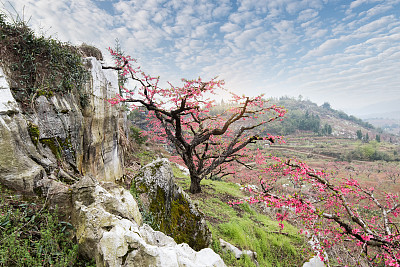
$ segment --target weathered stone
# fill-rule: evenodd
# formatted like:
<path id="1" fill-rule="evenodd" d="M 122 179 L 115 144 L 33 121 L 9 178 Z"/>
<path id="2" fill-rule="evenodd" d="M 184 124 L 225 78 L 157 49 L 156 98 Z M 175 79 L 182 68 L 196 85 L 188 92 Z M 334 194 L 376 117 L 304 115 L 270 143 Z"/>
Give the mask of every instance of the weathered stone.
<path id="1" fill-rule="evenodd" d="M 1 183 L 12 189 L 28 193 L 32 193 L 38 181 L 45 176 L 45 169 L 38 163 L 43 159 L 36 151 L 34 146 L 30 140 L 27 130 L 27 125 L 21 114 L 16 114 L 12 115 L 0 115 L 0 183 Z"/>
<path id="2" fill-rule="evenodd" d="M 101 186 L 97 180 L 89 176 L 85 176 L 77 183 L 72 188 L 73 193 L 72 198 L 74 203 L 79 202 L 86 206 L 90 206 L 94 203 L 100 205 L 106 211 L 126 219 L 136 221 L 140 226 L 142 223 L 142 218 L 136 202 L 129 191 L 115 184 L 109 183 L 103 183 Z"/>
<path id="3" fill-rule="evenodd" d="M 89 177 L 85 177 L 73 186 L 74 214 L 74 225 L 78 225 L 77 236 L 81 253 L 90 258 L 95 258 L 97 266 L 173 266 L 186 266 L 190 267 L 205 266 L 225 266 L 221 258 L 209 248 L 196 252 L 186 244 L 177 245 L 175 241 L 161 232 L 155 231 L 147 225 L 139 226 L 141 218 L 128 219 L 136 212 L 129 211 L 125 206 L 137 207 L 134 200 L 126 195 L 128 191 L 114 185 L 107 184 L 103 186 L 94 179 Z M 110 194 L 109 189 L 115 193 Z M 124 197 L 113 197 L 115 195 Z"/>
<path id="4" fill-rule="evenodd" d="M 188 243 L 193 249 L 198 250 L 209 246 L 211 242 L 211 233 L 207 225 L 203 215 L 195 206 L 191 201 L 190 197 L 178 186 L 174 182 L 171 166 L 167 159 L 159 159 L 142 168 L 134 179 L 132 191 L 136 191 L 144 209 L 154 218 L 155 224 L 159 226 L 159 230 L 174 238 L 177 243 Z"/>
<path id="5" fill-rule="evenodd" d="M 314 257 L 309 260 L 309 261 L 304 263 L 303 266 L 304 267 L 325 267 L 325 265 L 322 260 L 318 257 L 320 256 L 314 256 Z"/>
<path id="6" fill-rule="evenodd" d="M 243 250 L 243 251 L 229 243 L 220 238 L 219 240 L 222 251 L 226 252 L 230 252 L 233 253 L 236 259 L 240 259 L 243 255 L 248 255 L 251 260 L 257 265 L 255 266 L 259 266 L 257 259 L 257 253 L 253 251 L 249 250 Z"/>
<path id="7" fill-rule="evenodd" d="M 117 76 L 115 70 L 103 70 L 100 62 L 93 58 L 88 58 L 87 61 L 91 67 L 91 80 L 88 84 L 89 104 L 83 111 L 84 120 L 83 129 L 83 153 L 79 161 L 83 173 L 89 173 L 95 176 L 98 180 L 112 182 L 118 180 L 123 174 L 123 154 L 118 142 L 118 137 L 119 133 L 118 128 L 119 113 L 117 108 L 111 108 L 111 106 L 106 100 L 113 97 L 119 92 Z"/>

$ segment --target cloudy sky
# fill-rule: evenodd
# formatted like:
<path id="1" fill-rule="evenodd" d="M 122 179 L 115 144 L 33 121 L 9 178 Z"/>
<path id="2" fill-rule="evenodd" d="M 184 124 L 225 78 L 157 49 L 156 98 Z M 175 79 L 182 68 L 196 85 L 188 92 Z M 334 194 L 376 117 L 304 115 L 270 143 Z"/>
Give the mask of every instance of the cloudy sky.
<path id="1" fill-rule="evenodd" d="M 105 52 L 108 46 L 114 46 L 117 37 L 126 53 L 136 58 L 145 71 L 166 81 L 177 82 L 181 78 L 211 77 L 218 76 L 226 81 L 227 88 L 238 93 L 255 95 L 263 93 L 267 96 L 302 96 L 320 104 L 326 101 L 334 108 L 347 111 L 353 114 L 374 113 L 399 106 L 400 100 L 400 0 L 357 0 L 353 1 L 325 0 L 174 0 L 116 0 L 110 1 L 94 0 L 12 0 L 4 3 L 3 8 L 9 11 L 15 10 L 29 20 L 29 24 L 36 32 L 76 44 L 83 42 L 97 46 Z"/>

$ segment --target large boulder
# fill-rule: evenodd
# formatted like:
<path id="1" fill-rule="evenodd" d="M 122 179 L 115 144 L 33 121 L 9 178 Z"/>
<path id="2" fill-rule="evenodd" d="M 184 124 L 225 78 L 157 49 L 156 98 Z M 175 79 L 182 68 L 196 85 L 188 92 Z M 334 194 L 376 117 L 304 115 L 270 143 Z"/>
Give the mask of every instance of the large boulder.
<path id="1" fill-rule="evenodd" d="M 190 197 L 178 186 L 175 184 L 170 162 L 166 159 L 158 159 L 142 168 L 135 177 L 132 183 L 132 192 L 137 195 L 143 209 L 148 214 L 153 218 L 153 225 L 157 225 L 159 230 L 170 236 L 172 236 L 177 243 L 187 242 L 193 249 L 198 250 L 208 247 L 210 245 L 212 237 L 203 215 L 191 201 Z"/>
<path id="2" fill-rule="evenodd" d="M 154 231 L 148 224 L 141 225 L 141 217 L 135 201 L 129 191 L 110 183 L 99 183 L 94 178 L 86 176 L 73 186 L 74 217 L 74 225 L 78 225 L 77 236 L 80 247 L 80 252 L 87 257 L 96 259 L 96 266 L 153 266 L 172 267 L 185 266 L 189 267 L 226 266 L 220 257 L 208 247 L 197 252 L 185 244 L 178 244 L 171 238 L 158 231 Z"/>

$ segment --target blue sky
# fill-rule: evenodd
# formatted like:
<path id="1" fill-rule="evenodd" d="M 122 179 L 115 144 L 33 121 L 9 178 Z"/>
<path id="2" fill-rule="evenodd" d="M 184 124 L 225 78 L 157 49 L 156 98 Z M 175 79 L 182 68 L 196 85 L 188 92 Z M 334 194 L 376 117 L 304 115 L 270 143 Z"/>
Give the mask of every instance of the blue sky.
<path id="1" fill-rule="evenodd" d="M 267 96 L 302 96 L 320 104 L 326 101 L 334 108 L 347 111 L 353 114 L 372 113 L 398 108 L 400 101 L 400 0 L 377 1 L 373 0 L 340 1 L 320 0 L 249 0 L 237 1 L 221 0 L 185 1 L 175 0 L 171 1 L 153 0 L 144 1 L 56 0 L 10 0 L 2 6 L 11 11 L 10 4 L 21 14 L 30 19 L 29 24 L 37 32 L 76 44 L 83 42 L 97 46 L 106 54 L 106 47 L 114 46 L 115 38 L 119 39 L 125 52 L 136 58 L 146 72 L 175 83 L 181 78 L 211 77 L 218 76 L 226 81 L 226 87 L 234 92 L 255 95 L 263 93 Z"/>

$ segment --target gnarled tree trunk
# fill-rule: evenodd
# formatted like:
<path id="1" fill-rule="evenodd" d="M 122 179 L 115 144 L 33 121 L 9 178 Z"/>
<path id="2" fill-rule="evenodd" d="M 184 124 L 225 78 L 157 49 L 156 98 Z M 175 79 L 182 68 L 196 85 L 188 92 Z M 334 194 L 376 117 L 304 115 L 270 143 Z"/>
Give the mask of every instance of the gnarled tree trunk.
<path id="1" fill-rule="evenodd" d="M 201 188 L 200 183 L 201 179 L 200 177 L 195 175 L 191 175 L 191 181 L 190 190 L 189 188 L 190 193 L 194 194 L 199 193 L 201 192 Z"/>

